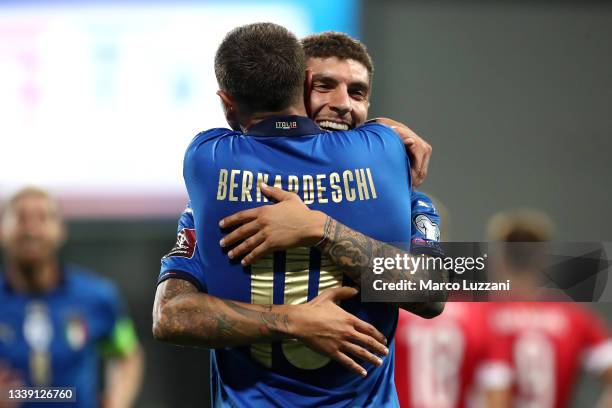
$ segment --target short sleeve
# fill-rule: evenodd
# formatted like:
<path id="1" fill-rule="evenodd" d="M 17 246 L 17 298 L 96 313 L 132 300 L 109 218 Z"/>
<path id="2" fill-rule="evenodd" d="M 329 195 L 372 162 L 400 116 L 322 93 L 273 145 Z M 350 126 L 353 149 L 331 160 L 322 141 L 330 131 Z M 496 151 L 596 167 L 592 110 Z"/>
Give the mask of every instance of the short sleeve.
<path id="1" fill-rule="evenodd" d="M 177 230 L 177 235 L 174 247 L 162 258 L 160 272 L 158 279 L 158 284 L 170 278 L 183 279 L 188 281 L 198 288 L 202 292 L 206 292 L 206 284 L 202 267 L 201 259 L 197 247 L 197 243 L 195 225 L 192 207 L 189 203 L 179 219 Z"/>
<path id="2" fill-rule="evenodd" d="M 387 154 L 392 151 L 399 152 L 397 153 L 402 155 L 396 157 L 401 157 L 405 165 L 406 171 L 408 176 L 406 182 L 412 192 L 412 181 L 410 157 L 402 140 L 398 133 L 390 127 L 384 124 L 376 122 L 376 119 L 371 119 L 357 129 L 362 129 L 369 133 L 374 133 L 380 137 L 388 147 L 386 151 Z"/>
<path id="3" fill-rule="evenodd" d="M 612 340 L 610 337 L 608 329 L 602 319 L 594 313 L 590 311 L 584 310 L 581 314 L 582 324 L 584 327 L 584 349 L 582 361 L 585 369 L 591 373 L 597 375 L 601 374 L 612 367 Z"/>

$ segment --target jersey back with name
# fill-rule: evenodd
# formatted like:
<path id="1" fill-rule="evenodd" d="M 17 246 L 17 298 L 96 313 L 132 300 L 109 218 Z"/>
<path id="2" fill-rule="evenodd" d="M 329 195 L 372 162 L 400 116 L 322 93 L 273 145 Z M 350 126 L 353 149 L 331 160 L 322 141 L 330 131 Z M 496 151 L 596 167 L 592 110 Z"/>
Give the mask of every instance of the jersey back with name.
<path id="1" fill-rule="evenodd" d="M 185 156 L 184 175 L 192 205 L 206 291 L 213 296 L 258 304 L 303 304 L 326 289 L 348 284 L 339 269 L 314 248 L 299 248 L 271 255 L 244 269 L 238 261 L 232 263 L 218 242 L 226 233 L 218 228 L 219 219 L 241 210 L 269 204 L 258 188 L 260 181 L 296 192 L 311 209 L 320 210 L 350 227 L 381 241 L 406 244 L 410 241 L 411 229 L 410 175 L 404 146 L 393 130 L 378 124 L 368 124 L 352 131 L 324 133 L 310 120 L 295 117 L 265 120 L 246 135 L 225 129 L 214 129 L 198 135 L 190 145 Z M 369 376 L 361 378 L 326 357 L 316 353 L 294 339 L 281 342 L 256 344 L 246 347 L 218 350 L 213 354 L 213 391 L 220 406 L 225 399 L 238 406 L 296 406 L 397 406 L 393 381 L 393 343 L 381 367 L 365 366 Z M 345 309 L 378 328 L 392 340 L 397 322 L 397 310 L 388 304 L 366 303 L 353 299 L 342 303 Z"/>

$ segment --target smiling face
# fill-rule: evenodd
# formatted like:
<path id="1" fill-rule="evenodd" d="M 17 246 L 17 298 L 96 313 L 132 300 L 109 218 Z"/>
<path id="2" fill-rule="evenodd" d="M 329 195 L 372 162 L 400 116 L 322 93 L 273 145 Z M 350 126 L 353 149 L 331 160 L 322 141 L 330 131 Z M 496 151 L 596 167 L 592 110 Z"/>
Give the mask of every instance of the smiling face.
<path id="1" fill-rule="evenodd" d="M 312 74 L 312 89 L 309 102 L 309 110 L 311 118 L 322 128 L 328 130 L 348 130 L 360 125 L 366 121 L 369 106 L 370 86 L 370 77 L 367 68 L 361 63 L 353 59 L 340 59 L 336 57 L 318 58 L 312 57 L 307 59 L 307 68 Z"/>

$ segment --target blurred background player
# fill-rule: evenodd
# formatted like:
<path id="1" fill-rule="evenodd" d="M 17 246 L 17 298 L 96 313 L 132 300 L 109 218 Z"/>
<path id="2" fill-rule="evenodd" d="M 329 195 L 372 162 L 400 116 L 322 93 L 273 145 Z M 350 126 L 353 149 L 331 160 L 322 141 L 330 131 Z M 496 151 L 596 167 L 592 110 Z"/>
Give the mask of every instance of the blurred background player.
<path id="1" fill-rule="evenodd" d="M 491 304 L 490 325 L 494 337 L 500 339 L 497 345 L 513 370 L 513 382 L 506 387 L 508 402 L 516 407 L 561 408 L 570 406 L 576 381 L 581 368 L 601 379 L 604 387 L 598 407 L 612 407 L 612 343 L 607 327 L 593 311 L 577 303 L 565 302 L 533 302 L 507 302 Z M 527 300 L 535 300 L 544 258 L 544 243 L 552 239 L 554 234 L 554 224 L 546 214 L 532 210 L 518 210 L 500 213 L 492 217 L 488 225 L 489 240 L 505 243 L 498 265 L 502 272 L 512 279 L 514 289 L 519 291 L 518 295 Z M 487 372 L 486 366 L 477 376 L 484 379 L 495 377 L 493 373 Z M 512 243 L 535 243 L 517 245 Z"/>
<path id="2" fill-rule="evenodd" d="M 396 359 L 395 380 L 401 408 L 455 408 L 477 406 L 499 407 L 497 395 L 491 392 L 487 395 L 481 395 L 475 375 L 481 365 L 487 360 L 492 371 L 493 367 L 494 342 L 491 338 L 487 323 L 487 304 L 480 302 L 447 302 L 444 312 L 434 319 L 424 319 L 416 315 L 401 310 L 396 333 Z M 449 213 L 442 204 L 435 200 L 431 205 L 431 211 L 427 216 L 430 221 L 440 227 L 439 241 L 443 235 L 448 242 L 449 236 Z M 412 237 L 418 237 L 421 232 L 413 214 Z M 508 378 L 509 370 L 505 365 L 496 364 L 496 376 L 500 376 L 499 370 L 503 370 Z M 413 211 L 418 215 L 420 207 L 413 203 Z"/>
<path id="3" fill-rule="evenodd" d="M 1 235 L 5 266 L 0 275 L 0 388 L 13 385 L 76 387 L 76 402 L 69 405 L 77 407 L 130 407 L 138 392 L 142 375 L 143 358 L 131 321 L 124 311 L 118 294 L 113 284 L 79 267 L 64 264 L 60 261 L 58 252 L 67 236 L 57 203 L 45 190 L 31 187 L 18 191 L 7 202 L 1 215 Z M 104 390 L 99 390 L 99 359 L 105 360 Z M 41 406 L 38 402 L 31 406 Z"/>
<path id="4" fill-rule="evenodd" d="M 485 406 L 498 408 L 503 407 L 498 396 L 498 392 L 492 390 L 492 383 L 487 394 L 481 394 L 480 385 L 475 376 L 481 365 L 488 362 L 490 374 L 495 363 L 495 376 L 502 379 L 504 386 L 509 382 L 510 369 L 491 359 L 492 350 L 497 344 L 491 336 L 488 326 L 487 303 L 477 302 L 448 302 L 443 313 L 434 319 L 428 320 L 401 310 L 396 335 L 396 364 L 395 379 L 401 408 L 446 408 L 480 406 Z"/>

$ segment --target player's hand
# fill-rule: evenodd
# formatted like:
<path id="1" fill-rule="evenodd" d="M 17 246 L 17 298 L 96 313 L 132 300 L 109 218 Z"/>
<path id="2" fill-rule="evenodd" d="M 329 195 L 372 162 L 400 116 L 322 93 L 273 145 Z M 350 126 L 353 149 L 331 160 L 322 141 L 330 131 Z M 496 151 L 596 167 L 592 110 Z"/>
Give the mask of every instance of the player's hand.
<path id="1" fill-rule="evenodd" d="M 241 263 L 245 266 L 251 264 L 261 257 L 272 252 L 303 246 L 314 246 L 323 236 L 325 223 L 327 216 L 322 212 L 310 210 L 297 194 L 263 184 L 259 186 L 263 194 L 277 203 L 238 212 L 223 219 L 219 224 L 221 228 L 229 228 L 238 227 L 222 239 L 220 243 L 221 247 L 230 247 L 239 242 L 241 243 L 227 253 L 232 260 L 244 256 Z"/>
<path id="2" fill-rule="evenodd" d="M 410 157 L 412 180 L 413 187 L 418 187 L 426 178 L 428 170 L 429 162 L 432 152 L 432 146 L 405 125 L 389 118 L 374 118 L 376 122 L 384 124 L 394 129 L 398 134 L 406 147 Z"/>
<path id="3" fill-rule="evenodd" d="M 359 319 L 338 306 L 337 302 L 353 297 L 358 293 L 357 289 L 350 287 L 340 287 L 326 290 L 306 304 L 298 306 L 304 310 L 292 318 L 295 328 L 292 334 L 310 348 L 335 360 L 357 374 L 363 376 L 367 375 L 366 370 L 354 360 L 366 361 L 376 366 L 381 366 L 382 360 L 377 356 L 384 356 L 388 354 L 385 336 L 377 330 L 374 326 Z"/>
<path id="4" fill-rule="evenodd" d="M 10 369 L 6 366 L 0 362 L 0 408 L 15 408 L 21 405 L 17 402 L 13 402 L 3 401 L 8 395 L 8 389 L 15 389 L 23 387 L 24 385 L 19 375 L 15 371 Z"/>

